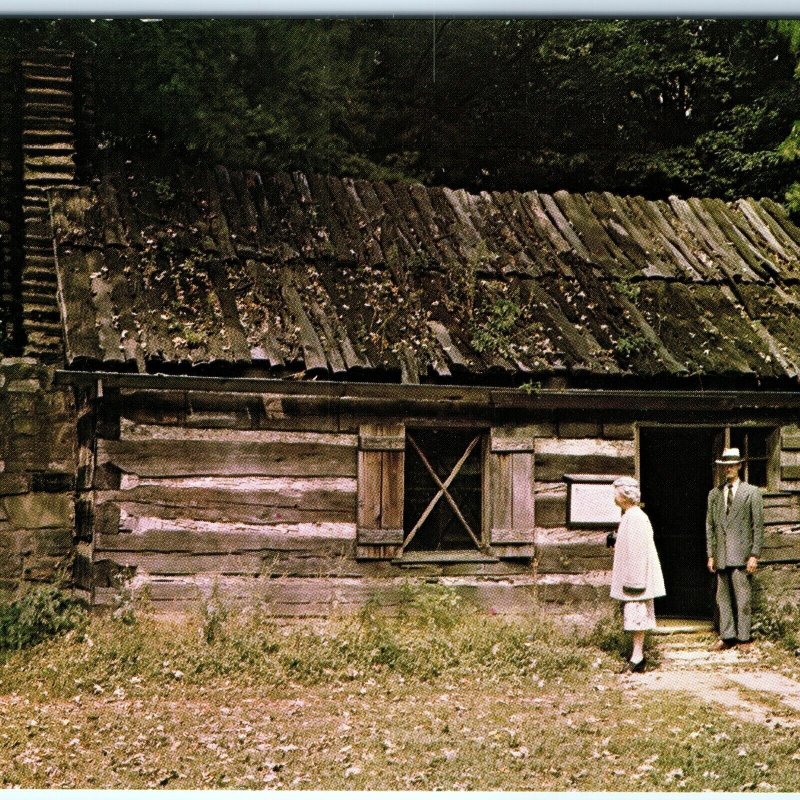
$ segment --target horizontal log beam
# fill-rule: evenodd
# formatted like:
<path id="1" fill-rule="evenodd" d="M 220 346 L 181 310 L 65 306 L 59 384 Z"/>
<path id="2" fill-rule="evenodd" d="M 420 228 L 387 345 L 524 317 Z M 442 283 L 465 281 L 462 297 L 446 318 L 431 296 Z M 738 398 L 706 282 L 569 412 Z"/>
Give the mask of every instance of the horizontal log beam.
<path id="1" fill-rule="evenodd" d="M 607 455 L 561 455 L 545 453 L 535 455 L 535 472 L 537 479 L 544 481 L 557 481 L 562 479 L 565 474 L 590 475 L 618 475 L 633 474 L 635 467 L 634 458 L 626 456 L 622 457 Z"/>
<path id="2" fill-rule="evenodd" d="M 156 553 L 137 551 L 95 550 L 95 559 L 135 569 L 137 574 L 189 576 L 228 575 L 258 575 L 262 578 L 304 577 L 308 578 L 331 577 L 355 578 L 398 577 L 411 568 L 415 574 L 444 574 L 444 567 L 458 567 L 448 571 L 449 576 L 491 574 L 520 574 L 519 568 L 514 572 L 496 566 L 496 560 L 485 556 L 480 556 L 471 562 L 464 560 L 454 564 L 443 564 L 437 561 L 427 562 L 422 553 L 418 560 L 410 559 L 408 563 L 381 561 L 359 561 L 334 554 L 298 552 L 263 552 L 212 554 L 179 552 L 171 553 Z M 424 572 L 417 571 L 420 566 Z"/>
<path id="3" fill-rule="evenodd" d="M 432 564 L 473 563 L 492 563 L 498 560 L 481 551 L 476 550 L 464 551 L 412 551 L 405 551 L 401 556 L 395 559 L 394 563 L 400 565 Z"/>
<path id="4" fill-rule="evenodd" d="M 198 584 L 188 581 L 168 580 L 150 580 L 143 586 L 139 585 L 139 589 L 146 587 L 149 599 L 155 604 L 164 604 L 172 608 L 177 607 L 182 608 L 193 606 L 200 602 L 205 597 L 202 589 Z M 101 607 L 117 605 L 119 601 L 119 592 L 117 588 L 95 587 L 93 594 L 93 604 Z"/>
<path id="5" fill-rule="evenodd" d="M 99 465 L 110 463 L 124 472 L 147 477 L 206 475 L 234 475 L 320 477 L 356 477 L 356 448 L 333 445 L 319 445 L 311 443 L 253 442 L 230 442 L 184 439 L 180 440 L 119 441 L 113 440 L 98 440 L 96 461 Z"/>
<path id="6" fill-rule="evenodd" d="M 153 575 L 191 575 L 202 573 L 225 575 L 260 575 L 263 568 L 263 559 L 260 553 L 202 555 L 179 553 L 160 553 L 156 554 L 137 552 L 125 552 L 115 551 L 111 553 L 95 550 L 94 561 L 109 559 L 121 567 L 135 568 L 137 573 L 141 572 Z"/>
<path id="7" fill-rule="evenodd" d="M 127 520 L 143 518 L 171 521 L 187 519 L 202 522 L 256 525 L 306 523 L 355 523 L 355 498 L 349 508 L 340 510 L 299 508 L 291 506 L 225 503 L 217 504 L 208 501 L 184 504 L 177 502 L 165 503 L 160 500 L 105 503 L 97 508 L 105 508 L 110 505 L 118 509 L 118 521 L 121 512 Z"/>
<path id="8" fill-rule="evenodd" d="M 580 574 L 610 569 L 613 559 L 613 551 L 602 545 L 588 543 L 580 544 L 536 545 L 537 571 L 541 574 Z"/>
<path id="9" fill-rule="evenodd" d="M 635 454 L 635 446 L 633 441 L 625 440 L 609 440 L 597 438 L 543 438 L 536 441 L 535 452 L 539 455 L 544 454 L 582 456 L 586 457 L 593 456 L 609 456 L 633 458 Z"/>
<path id="10" fill-rule="evenodd" d="M 108 501 L 149 503 L 188 508 L 227 506 L 242 506 L 285 508 L 313 511 L 353 512 L 355 508 L 356 488 L 355 480 L 348 478 L 331 479 L 277 478 L 209 478 L 139 479 L 135 476 L 124 476 L 119 491 L 96 491 L 95 500 L 97 504 Z"/>
<path id="11" fill-rule="evenodd" d="M 125 533 L 96 535 L 95 553 L 101 552 L 155 553 L 172 554 L 181 553 L 203 555 L 221 555 L 254 552 L 277 551 L 301 551 L 311 553 L 344 555 L 351 549 L 353 540 L 327 536 L 312 532 L 305 534 L 287 534 L 284 529 L 278 528 L 271 530 L 267 527 L 262 533 L 233 533 L 225 534 L 176 530 L 152 531 L 135 534 Z"/>
<path id="12" fill-rule="evenodd" d="M 186 440 L 237 443 L 283 444 L 292 445 L 301 444 L 334 446 L 356 448 L 359 444 L 357 436 L 339 433 L 334 434 L 325 432 L 226 429 L 176 426 L 175 425 L 141 424 L 124 420 L 120 427 L 119 439 L 126 441 L 138 441 L 145 442 L 156 440 L 182 441 Z"/>
<path id="13" fill-rule="evenodd" d="M 775 507 L 789 505 L 795 505 L 800 504 L 800 497 L 791 493 L 787 492 L 764 491 L 763 496 L 764 507 L 775 506 Z"/>
<path id="14" fill-rule="evenodd" d="M 765 525 L 788 525 L 795 524 L 800 525 L 800 496 L 797 496 L 797 502 L 787 503 L 785 505 L 775 506 L 764 504 L 764 521 Z"/>
<path id="15" fill-rule="evenodd" d="M 120 520 L 119 533 L 145 534 L 150 533 L 176 533 L 188 536 L 208 534 L 227 536 L 235 534 L 279 534 L 298 538 L 319 536 L 353 541 L 356 536 L 356 527 L 354 523 L 330 522 L 295 523 L 289 522 L 281 522 L 263 525 L 257 524 L 236 523 L 200 520 L 188 518 L 177 520 L 164 519 L 159 517 L 128 516 Z"/>
<path id="16" fill-rule="evenodd" d="M 567 528 L 563 526 L 549 528 L 537 526 L 536 535 L 536 544 L 541 547 L 552 546 L 592 546 L 605 547 L 606 539 L 608 531 L 604 530 Z"/>
<path id="17" fill-rule="evenodd" d="M 764 546 L 761 552 L 760 561 L 764 564 L 777 563 L 800 562 L 800 522 L 794 531 L 790 528 L 777 531 L 766 531 L 764 535 Z"/>
<path id="18" fill-rule="evenodd" d="M 104 386 L 139 389 L 263 393 L 330 397 L 342 403 L 367 399 L 378 402 L 407 401 L 415 405 L 435 404 L 444 401 L 479 404 L 497 409 L 539 410 L 570 410 L 579 411 L 623 410 L 639 414 L 644 411 L 658 411 L 695 413 L 706 410 L 737 410 L 800 409 L 800 391 L 674 390 L 544 389 L 531 393 L 521 390 L 486 387 L 427 384 L 418 385 L 324 381 L 298 381 L 264 378 L 231 378 L 221 377 L 100 372 L 59 370 L 55 375 L 55 385 L 93 387 L 100 378 Z"/>
<path id="19" fill-rule="evenodd" d="M 403 603 L 406 595 L 402 586 L 391 578 L 366 580 L 356 584 L 344 577 L 278 578 L 264 582 L 259 578 L 258 591 L 267 613 L 280 617 L 327 617 L 336 609 L 355 612 L 371 601 L 390 613 Z M 465 575 L 463 583 L 452 583 L 453 588 L 464 600 L 494 613 L 528 611 L 536 600 L 536 589 L 531 583 L 515 582 L 511 584 L 475 580 Z M 138 590 L 146 589 L 150 599 L 156 607 L 171 608 L 191 608 L 208 596 L 211 587 L 181 577 L 160 579 L 156 577 L 139 581 Z M 221 598 L 228 603 L 252 603 L 254 579 L 226 576 L 215 580 L 214 585 Z M 112 588 L 97 588 L 94 594 L 94 602 L 98 605 L 114 605 L 116 590 Z"/>

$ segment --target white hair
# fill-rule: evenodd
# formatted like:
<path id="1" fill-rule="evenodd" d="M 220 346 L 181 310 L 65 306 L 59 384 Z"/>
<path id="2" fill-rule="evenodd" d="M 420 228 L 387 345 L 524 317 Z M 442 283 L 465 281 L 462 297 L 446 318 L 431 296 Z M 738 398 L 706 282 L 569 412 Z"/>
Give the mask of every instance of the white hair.
<path id="1" fill-rule="evenodd" d="M 641 497 L 639 481 L 632 477 L 621 477 L 614 481 L 613 485 L 616 492 L 621 496 L 636 504 L 640 503 Z"/>

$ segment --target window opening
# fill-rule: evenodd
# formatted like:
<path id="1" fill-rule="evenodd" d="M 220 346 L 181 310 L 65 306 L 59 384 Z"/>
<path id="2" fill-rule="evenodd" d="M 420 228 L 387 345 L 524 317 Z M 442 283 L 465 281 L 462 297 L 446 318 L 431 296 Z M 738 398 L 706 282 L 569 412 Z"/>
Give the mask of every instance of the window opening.
<path id="1" fill-rule="evenodd" d="M 479 432 L 460 429 L 417 429 L 407 432 L 405 467 L 405 538 L 401 550 L 418 551 L 438 551 L 482 548 L 481 539 L 481 436 Z"/>

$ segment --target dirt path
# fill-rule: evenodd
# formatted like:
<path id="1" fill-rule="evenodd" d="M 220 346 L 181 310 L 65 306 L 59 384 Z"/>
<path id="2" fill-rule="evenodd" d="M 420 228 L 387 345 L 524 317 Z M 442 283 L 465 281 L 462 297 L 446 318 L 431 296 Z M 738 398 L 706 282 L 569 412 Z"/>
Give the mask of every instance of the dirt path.
<path id="1" fill-rule="evenodd" d="M 756 644 L 746 652 L 734 649 L 716 653 L 710 649 L 713 640 L 706 635 L 690 635 L 667 636 L 659 642 L 661 665 L 656 669 L 637 675 L 622 676 L 621 681 L 626 690 L 631 692 L 650 691 L 686 692 L 694 695 L 703 702 L 720 705 L 726 712 L 743 720 L 772 727 L 795 728 L 800 727 L 800 683 L 766 666 L 768 644 Z"/>

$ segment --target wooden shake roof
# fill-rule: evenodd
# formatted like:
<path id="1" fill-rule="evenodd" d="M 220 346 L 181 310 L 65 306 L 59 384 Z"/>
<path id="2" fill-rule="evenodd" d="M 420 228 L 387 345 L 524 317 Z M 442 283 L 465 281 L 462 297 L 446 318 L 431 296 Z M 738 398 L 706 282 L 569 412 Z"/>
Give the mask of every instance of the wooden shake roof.
<path id="1" fill-rule="evenodd" d="M 50 194 L 68 363 L 72 366 L 149 371 L 256 365 L 284 374 L 339 376 L 391 371 L 404 381 L 508 378 L 519 381 L 535 375 L 740 376 L 796 379 L 800 371 L 800 231 L 772 200 L 679 199 L 656 201 L 598 193 L 480 192 L 295 174 L 263 178 L 255 172 L 231 172 L 220 168 L 177 178 L 106 177 L 93 187 L 59 189 Z"/>

